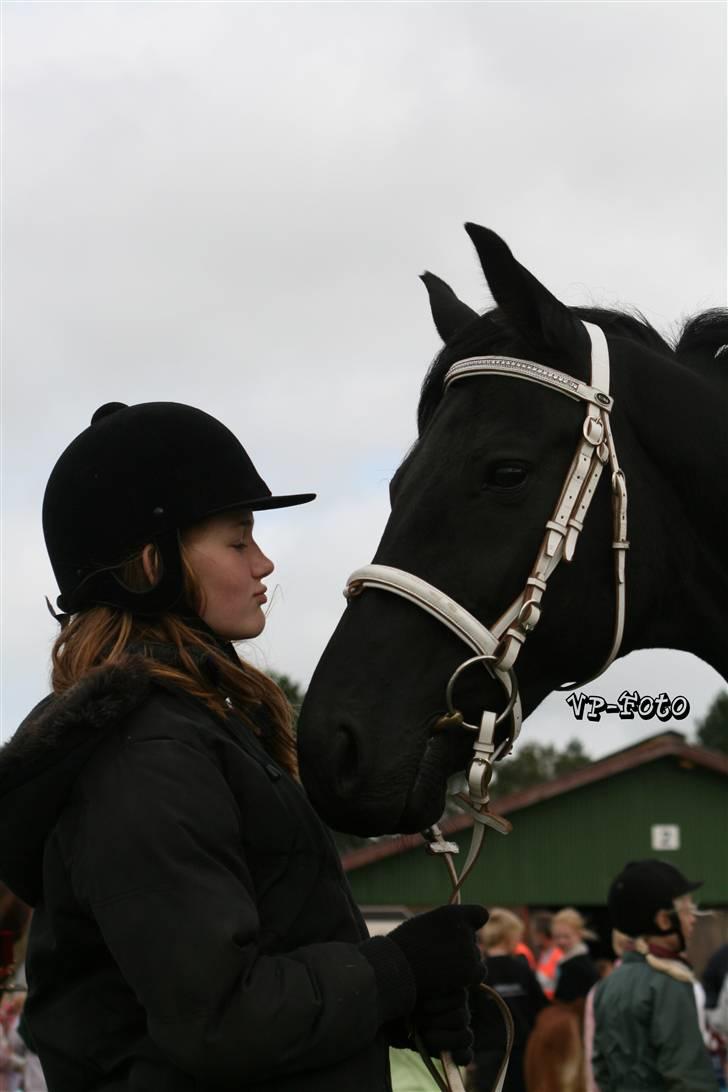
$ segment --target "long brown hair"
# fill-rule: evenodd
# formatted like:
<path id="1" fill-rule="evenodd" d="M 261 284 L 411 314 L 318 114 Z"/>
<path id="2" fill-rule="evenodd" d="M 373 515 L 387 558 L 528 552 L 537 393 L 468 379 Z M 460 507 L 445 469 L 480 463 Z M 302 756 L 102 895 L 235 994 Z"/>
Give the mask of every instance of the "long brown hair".
<path id="1" fill-rule="evenodd" d="M 75 614 L 61 631 L 53 645 L 51 681 L 53 692 L 60 695 L 94 670 L 113 665 L 122 665 L 133 656 L 144 656 L 149 675 L 176 686 L 203 703 L 217 717 L 227 720 L 232 712 L 253 730 L 274 759 L 297 779 L 298 773 L 296 750 L 293 735 L 293 710 L 285 695 L 272 679 L 246 662 L 235 663 L 224 650 L 176 615 L 168 613 L 155 618 L 143 618 L 113 607 L 97 605 Z M 120 577 L 128 586 L 142 588 L 149 585 L 140 552 L 119 566 Z M 203 601 L 202 590 L 181 546 L 186 600 L 200 608 Z M 165 662 L 155 655 L 154 645 L 174 649 L 173 663 Z M 217 683 L 212 682 L 203 662 L 213 667 Z"/>

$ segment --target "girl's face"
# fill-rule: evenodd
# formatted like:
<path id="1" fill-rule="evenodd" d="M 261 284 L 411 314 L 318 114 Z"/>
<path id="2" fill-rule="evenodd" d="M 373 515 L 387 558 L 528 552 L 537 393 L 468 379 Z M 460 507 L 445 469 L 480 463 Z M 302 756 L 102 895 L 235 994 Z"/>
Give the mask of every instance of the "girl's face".
<path id="1" fill-rule="evenodd" d="M 674 906 L 678 916 L 683 936 L 686 946 L 693 932 L 697 916 L 697 908 L 694 903 L 691 895 L 679 896 L 674 901 Z M 671 948 L 677 952 L 682 947 L 679 937 L 674 932 L 662 937 L 655 938 L 664 947 Z M 674 924 L 674 919 L 667 911 L 663 910 L 657 912 L 655 920 L 660 929 L 671 929 Z"/>
<path id="2" fill-rule="evenodd" d="M 569 925 L 561 923 L 557 923 L 553 925 L 552 933 L 553 943 L 564 952 L 567 953 L 579 943 L 581 939 L 579 932 Z"/>
<path id="3" fill-rule="evenodd" d="M 681 926 L 681 930 L 686 943 L 688 942 L 694 930 L 697 917 L 697 908 L 694 903 L 691 896 L 688 895 L 680 897 L 675 900 L 675 907 L 677 911 Z"/>
<path id="4" fill-rule="evenodd" d="M 262 632 L 266 621 L 263 606 L 267 601 L 266 586 L 261 582 L 274 571 L 274 565 L 259 548 L 253 537 L 253 515 L 250 511 L 234 510 L 213 517 L 188 530 L 182 537 L 186 557 L 201 587 L 203 599 L 200 615 L 215 633 L 226 640 L 238 640 L 256 637 Z"/>

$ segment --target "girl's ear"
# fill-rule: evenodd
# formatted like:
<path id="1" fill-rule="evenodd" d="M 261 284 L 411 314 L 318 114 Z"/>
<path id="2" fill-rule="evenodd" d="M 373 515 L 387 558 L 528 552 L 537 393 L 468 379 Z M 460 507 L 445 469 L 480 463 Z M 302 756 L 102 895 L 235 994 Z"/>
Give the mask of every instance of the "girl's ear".
<path id="1" fill-rule="evenodd" d="M 149 582 L 150 587 L 154 587 L 157 583 L 159 578 L 159 557 L 157 549 L 155 545 L 151 543 L 146 545 L 143 549 L 141 557 L 144 571 L 146 577 Z"/>
<path id="2" fill-rule="evenodd" d="M 672 928 L 673 922 L 672 923 L 670 912 L 661 908 L 655 915 L 654 921 L 658 928 L 659 929 L 666 931 Z"/>

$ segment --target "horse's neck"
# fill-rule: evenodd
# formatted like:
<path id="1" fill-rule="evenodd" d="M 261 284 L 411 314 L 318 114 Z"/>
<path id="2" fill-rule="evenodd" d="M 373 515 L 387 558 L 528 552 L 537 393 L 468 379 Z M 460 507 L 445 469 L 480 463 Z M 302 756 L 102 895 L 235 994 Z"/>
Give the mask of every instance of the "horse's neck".
<path id="1" fill-rule="evenodd" d="M 706 549 L 694 551 L 689 566 L 680 567 L 681 561 L 677 559 L 673 579 L 664 589 L 656 616 L 647 629 L 646 636 L 636 647 L 668 647 L 690 652 L 709 664 L 728 681 L 728 637 L 725 621 L 728 604 L 728 582 L 724 564 L 720 564 L 713 553 Z"/>
<path id="2" fill-rule="evenodd" d="M 673 647 L 694 653 L 728 679 L 728 630 L 724 623 L 728 606 L 728 430 L 726 426 L 727 365 L 725 373 L 701 374 L 674 365 L 666 367 L 638 408 L 630 413 L 634 430 L 656 480 L 656 495 L 648 500 L 656 506 L 650 523 L 652 566 L 658 586 L 649 588 L 653 608 L 642 611 L 641 631 L 631 634 L 632 647 Z M 636 535 L 643 522 L 643 513 L 630 511 Z M 634 541 L 633 548 L 639 552 L 640 544 Z"/>

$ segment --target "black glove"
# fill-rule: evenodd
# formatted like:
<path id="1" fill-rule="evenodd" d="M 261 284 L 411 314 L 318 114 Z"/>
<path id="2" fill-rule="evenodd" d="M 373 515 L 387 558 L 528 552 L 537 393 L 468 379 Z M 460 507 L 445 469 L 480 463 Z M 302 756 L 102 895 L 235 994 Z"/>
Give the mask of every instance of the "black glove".
<path id="1" fill-rule="evenodd" d="M 419 1035 L 425 1048 L 431 1056 L 437 1056 L 443 1051 L 449 1051 L 458 1066 L 467 1066 L 473 1061 L 473 1034 L 471 1028 L 467 991 L 463 988 L 450 994 L 423 999 L 416 1007 L 410 1022 Z"/>
<path id="2" fill-rule="evenodd" d="M 474 905 L 456 906 L 441 907 L 408 920 L 387 935 L 387 939 L 397 945 L 406 958 L 414 977 L 418 1000 L 431 995 L 448 995 L 467 986 L 476 985 L 483 980 L 485 969 L 475 939 L 475 931 L 484 925 L 488 918 L 488 913 L 483 907 Z"/>

